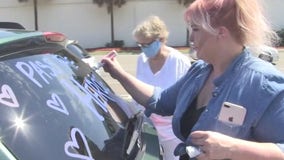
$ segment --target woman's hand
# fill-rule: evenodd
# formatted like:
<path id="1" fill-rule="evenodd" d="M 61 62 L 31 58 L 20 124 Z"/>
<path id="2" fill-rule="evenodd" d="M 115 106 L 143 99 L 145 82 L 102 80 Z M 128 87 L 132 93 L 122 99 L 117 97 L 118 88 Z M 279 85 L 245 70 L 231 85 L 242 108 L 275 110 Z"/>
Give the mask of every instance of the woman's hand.
<path id="1" fill-rule="evenodd" d="M 209 131 L 195 131 L 190 134 L 191 142 L 197 146 L 199 146 L 202 151 L 202 153 L 196 158 L 200 160 L 221 159 L 244 160 L 254 160 L 252 159 L 259 160 L 284 160 L 284 154 L 278 146 L 274 143 L 263 143 L 244 140 L 231 137 L 220 133 Z"/>
<path id="2" fill-rule="evenodd" d="M 231 150 L 233 146 L 235 139 L 226 135 L 217 132 L 207 131 L 193 131 L 190 136 L 191 142 L 197 146 L 199 146 L 202 151 L 202 152 L 198 157 L 197 155 L 197 159 L 201 160 L 216 159 L 229 159 L 231 156 Z"/>
<path id="3" fill-rule="evenodd" d="M 120 75 L 126 71 L 124 70 L 116 59 L 116 57 L 108 57 L 106 56 L 102 58 L 101 63 L 105 64 L 103 65 L 104 71 L 109 73 L 110 74 L 112 78 L 117 79 L 122 76 Z"/>

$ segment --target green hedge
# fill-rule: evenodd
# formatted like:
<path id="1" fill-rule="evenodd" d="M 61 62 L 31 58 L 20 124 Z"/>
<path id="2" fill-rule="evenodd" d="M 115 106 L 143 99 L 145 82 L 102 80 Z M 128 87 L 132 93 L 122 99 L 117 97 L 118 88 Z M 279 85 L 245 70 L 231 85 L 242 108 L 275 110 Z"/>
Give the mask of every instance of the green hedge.
<path id="1" fill-rule="evenodd" d="M 281 39 L 279 44 L 280 46 L 284 46 L 284 29 L 282 29 L 276 32 Z"/>

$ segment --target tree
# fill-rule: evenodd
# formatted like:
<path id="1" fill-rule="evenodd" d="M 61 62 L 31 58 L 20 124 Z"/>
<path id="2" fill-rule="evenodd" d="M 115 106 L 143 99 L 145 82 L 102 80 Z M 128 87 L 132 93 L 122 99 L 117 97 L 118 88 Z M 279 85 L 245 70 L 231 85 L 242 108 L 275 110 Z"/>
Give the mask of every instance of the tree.
<path id="1" fill-rule="evenodd" d="M 93 0 L 93 2 L 97 4 L 100 8 L 101 7 L 105 4 L 107 7 L 107 11 L 110 15 L 111 19 L 110 18 L 111 24 L 111 43 L 109 44 L 106 45 L 115 46 L 118 44 L 116 44 L 114 38 L 115 40 L 114 35 L 114 28 L 113 11 L 113 7 L 116 6 L 119 8 L 126 3 L 126 0 Z M 123 42 L 120 42 L 119 46 L 122 46 L 123 44 Z"/>

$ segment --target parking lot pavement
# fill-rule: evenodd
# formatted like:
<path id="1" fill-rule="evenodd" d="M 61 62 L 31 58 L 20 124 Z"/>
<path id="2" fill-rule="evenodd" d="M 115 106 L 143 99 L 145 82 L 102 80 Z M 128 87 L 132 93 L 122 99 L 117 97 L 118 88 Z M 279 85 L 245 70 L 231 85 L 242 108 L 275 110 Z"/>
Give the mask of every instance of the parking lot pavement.
<path id="1" fill-rule="evenodd" d="M 117 59 L 125 70 L 135 76 L 136 72 L 136 67 L 137 55 L 119 55 L 117 58 Z M 127 99 L 131 97 L 129 95 L 117 80 L 113 79 L 109 74 L 103 71 L 102 70 L 101 75 L 104 79 L 113 89 L 117 94 Z M 279 57 L 279 61 L 275 63 L 277 64 L 274 66 L 284 73 L 284 49 L 280 52 Z M 97 60 L 101 60 L 101 56 L 96 56 Z"/>
<path id="2" fill-rule="evenodd" d="M 124 69 L 129 73 L 130 73 L 135 76 L 136 72 L 136 67 L 137 55 L 121 55 L 117 56 L 117 59 Z M 117 94 L 127 99 L 130 98 L 129 95 L 125 90 L 120 84 L 117 80 L 113 79 L 109 74 L 103 71 L 102 70 L 101 75 L 103 78 L 111 87 L 116 93 Z M 96 56 L 96 59 L 99 60 L 101 59 L 101 56 Z"/>

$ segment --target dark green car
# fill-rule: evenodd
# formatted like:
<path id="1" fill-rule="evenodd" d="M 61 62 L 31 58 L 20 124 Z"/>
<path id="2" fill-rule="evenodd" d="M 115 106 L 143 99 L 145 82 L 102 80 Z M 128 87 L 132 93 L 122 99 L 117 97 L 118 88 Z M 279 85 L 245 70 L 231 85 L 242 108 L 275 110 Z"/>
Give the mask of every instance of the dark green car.
<path id="1" fill-rule="evenodd" d="M 134 107 L 119 97 L 115 93 L 104 81 L 97 73 L 79 58 L 66 49 L 66 44 L 68 41 L 63 34 L 50 32 L 38 32 L 22 30 L 14 30 L 0 29 L 0 115 L 0 160 L 7 160 L 98 160 L 123 160 L 127 159 L 132 160 L 156 160 L 161 158 L 161 152 L 156 131 L 153 126 L 145 117 L 141 111 L 135 111 Z"/>

